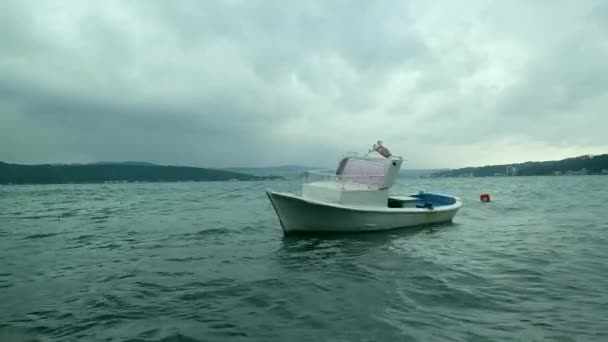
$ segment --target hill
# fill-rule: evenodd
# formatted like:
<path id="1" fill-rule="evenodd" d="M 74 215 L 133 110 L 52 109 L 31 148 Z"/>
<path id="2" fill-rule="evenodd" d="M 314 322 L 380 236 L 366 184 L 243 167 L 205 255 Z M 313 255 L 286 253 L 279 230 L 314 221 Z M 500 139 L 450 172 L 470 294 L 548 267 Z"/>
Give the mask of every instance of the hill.
<path id="1" fill-rule="evenodd" d="M 587 155 L 555 161 L 533 162 L 529 162 L 514 164 L 492 165 L 477 167 L 470 167 L 433 173 L 430 177 L 477 177 L 500 176 L 527 176 L 550 175 L 580 175 L 603 174 L 608 174 L 608 153 L 601 155 Z"/>
<path id="2" fill-rule="evenodd" d="M 159 166 L 159 165 L 146 162 L 126 161 L 128 162 L 97 162 L 85 164 L 86 165 L 130 165 L 149 166 Z"/>
<path id="3" fill-rule="evenodd" d="M 240 167 L 228 168 L 222 169 L 227 171 L 244 173 L 258 176 L 269 175 L 280 176 L 289 179 L 295 179 L 302 175 L 306 171 L 311 170 L 315 170 L 326 169 L 323 167 L 312 167 L 296 165 L 285 165 L 281 166 L 261 167 Z"/>
<path id="4" fill-rule="evenodd" d="M 282 179 L 282 177 L 272 176 L 262 177 L 243 173 L 212 169 L 176 166 L 159 166 L 148 164 L 116 163 L 108 163 L 73 165 L 52 165 L 48 164 L 36 165 L 27 165 L 11 164 L 0 162 L 0 184 L 46 184 L 79 183 L 126 182 L 165 182 L 188 181 L 227 181 L 231 180 L 250 181 L 269 179 Z"/>
<path id="5" fill-rule="evenodd" d="M 399 174 L 399 177 L 408 178 L 418 178 L 422 177 L 423 178 L 428 177 L 433 174 L 439 172 L 446 171 L 449 169 L 402 169 Z"/>
<path id="6" fill-rule="evenodd" d="M 238 172 L 259 176 L 270 175 L 280 176 L 289 179 L 296 179 L 304 174 L 307 170 L 332 170 L 332 168 L 322 167 L 315 167 L 295 165 L 287 165 L 283 166 L 261 167 L 244 167 L 226 168 L 227 171 Z M 434 173 L 441 171 L 447 170 L 449 169 L 401 169 L 399 177 L 410 178 L 426 177 Z"/>

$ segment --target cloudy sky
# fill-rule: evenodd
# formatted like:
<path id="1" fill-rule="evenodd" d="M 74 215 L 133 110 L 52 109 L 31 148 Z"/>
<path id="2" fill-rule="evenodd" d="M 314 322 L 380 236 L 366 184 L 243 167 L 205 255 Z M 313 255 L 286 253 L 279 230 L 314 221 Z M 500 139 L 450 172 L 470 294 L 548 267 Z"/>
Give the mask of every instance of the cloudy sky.
<path id="1" fill-rule="evenodd" d="M 205 1 L 191 0 L 169 1 L 1 0 L 0 11 L 0 161 L 21 163 L 115 161 L 135 160 L 169 164 L 215 167 L 297 164 L 331 166 L 342 153 L 352 151 L 364 152 L 379 138 L 393 151 L 409 160 L 404 168 L 452 167 L 562 158 L 584 154 L 608 153 L 608 3 L 604 1 L 411 1 L 401 0 L 357 1 L 321 0 L 317 1 L 253 0 Z"/>

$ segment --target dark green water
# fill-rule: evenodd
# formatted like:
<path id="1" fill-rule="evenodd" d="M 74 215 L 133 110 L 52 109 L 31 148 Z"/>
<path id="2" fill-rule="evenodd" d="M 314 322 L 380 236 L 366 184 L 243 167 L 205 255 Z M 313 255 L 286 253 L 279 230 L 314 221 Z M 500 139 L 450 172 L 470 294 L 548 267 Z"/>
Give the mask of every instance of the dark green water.
<path id="1" fill-rule="evenodd" d="M 283 237 L 277 219 L 263 191 L 267 186 L 279 190 L 291 189 L 298 184 L 287 182 L 249 183 L 244 182 L 27 186 L 0 186 L 0 333 L 57 341 L 544 341 L 607 341 L 608 333 L 608 176 L 423 180 L 403 179 L 394 192 L 438 191 L 462 196 L 465 203 L 452 225 L 357 235 Z M 493 203 L 479 203 L 479 193 L 490 192 Z"/>

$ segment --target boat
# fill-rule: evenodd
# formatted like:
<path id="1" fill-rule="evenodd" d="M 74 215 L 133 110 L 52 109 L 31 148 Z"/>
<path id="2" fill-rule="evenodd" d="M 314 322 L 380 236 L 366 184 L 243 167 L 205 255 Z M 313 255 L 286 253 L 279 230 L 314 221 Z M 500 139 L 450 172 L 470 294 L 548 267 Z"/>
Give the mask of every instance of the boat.
<path id="1" fill-rule="evenodd" d="M 341 158 L 336 169 L 326 170 L 312 170 L 304 173 L 299 193 L 276 192 L 266 188 L 266 193 L 277 215 L 284 234 L 288 235 L 296 233 L 351 232 L 380 231 L 446 223 L 452 222 L 462 205 L 461 198 L 450 195 L 420 191 L 416 193 L 404 195 L 393 195 L 389 192 L 395 183 L 404 160 L 401 156 L 392 155 L 388 149 L 382 145 L 382 141 L 378 141 L 365 155 L 350 154 Z M 379 156 L 369 156 L 376 151 Z"/>

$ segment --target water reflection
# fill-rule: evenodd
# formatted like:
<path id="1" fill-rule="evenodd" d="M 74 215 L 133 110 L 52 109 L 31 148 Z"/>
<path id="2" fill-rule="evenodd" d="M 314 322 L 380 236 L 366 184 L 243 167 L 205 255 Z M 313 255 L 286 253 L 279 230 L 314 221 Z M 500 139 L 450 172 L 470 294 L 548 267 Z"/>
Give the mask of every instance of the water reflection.
<path id="1" fill-rule="evenodd" d="M 275 254 L 283 265 L 293 267 L 301 267 L 358 257 L 364 255 L 368 256 L 376 252 L 390 252 L 391 247 L 397 242 L 401 244 L 422 234 L 434 234 L 449 228 L 455 224 L 442 224 L 422 227 L 408 228 L 379 232 L 353 233 L 324 233 L 291 235 L 283 237 L 279 248 Z"/>

